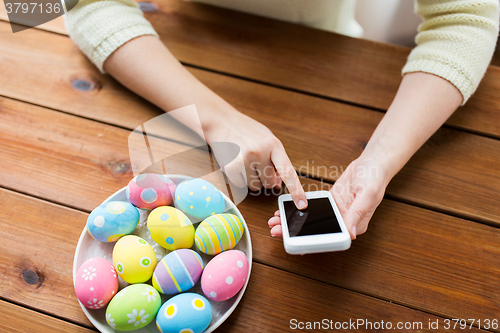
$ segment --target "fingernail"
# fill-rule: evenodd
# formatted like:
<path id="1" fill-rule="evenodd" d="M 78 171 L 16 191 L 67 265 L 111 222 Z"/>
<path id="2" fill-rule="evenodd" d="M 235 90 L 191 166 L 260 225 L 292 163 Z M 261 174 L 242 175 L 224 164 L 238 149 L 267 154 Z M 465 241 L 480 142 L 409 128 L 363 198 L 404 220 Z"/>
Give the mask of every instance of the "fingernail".
<path id="1" fill-rule="evenodd" d="M 352 231 L 355 237 L 356 237 L 357 233 L 356 235 L 356 228 L 355 224 L 352 228 Z"/>
<path id="2" fill-rule="evenodd" d="M 271 236 L 273 237 L 277 236 L 273 233 L 271 233 Z"/>
<path id="3" fill-rule="evenodd" d="M 301 200 L 298 202 L 298 208 L 301 209 L 305 208 L 306 206 L 306 205 L 305 201 Z"/>

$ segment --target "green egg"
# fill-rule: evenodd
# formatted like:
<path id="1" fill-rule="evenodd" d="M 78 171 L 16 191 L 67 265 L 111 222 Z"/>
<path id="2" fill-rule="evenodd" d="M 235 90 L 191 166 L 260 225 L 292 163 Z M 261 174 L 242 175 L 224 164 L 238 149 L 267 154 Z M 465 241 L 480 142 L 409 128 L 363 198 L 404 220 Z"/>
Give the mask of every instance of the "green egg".
<path id="1" fill-rule="evenodd" d="M 215 255 L 227 250 L 234 248 L 241 238 L 245 230 L 242 222 L 236 215 L 227 213 L 223 214 L 216 214 L 209 217 L 199 224 L 195 233 L 195 243 L 197 248 L 203 253 L 211 255 Z"/>
<path id="2" fill-rule="evenodd" d="M 134 284 L 125 288 L 116 294 L 109 304 L 106 311 L 106 320 L 109 326 L 117 330 L 124 331 L 130 331 L 139 329 L 146 326 L 155 319 L 157 313 L 161 306 L 161 299 L 159 293 L 152 286 L 145 284 Z"/>

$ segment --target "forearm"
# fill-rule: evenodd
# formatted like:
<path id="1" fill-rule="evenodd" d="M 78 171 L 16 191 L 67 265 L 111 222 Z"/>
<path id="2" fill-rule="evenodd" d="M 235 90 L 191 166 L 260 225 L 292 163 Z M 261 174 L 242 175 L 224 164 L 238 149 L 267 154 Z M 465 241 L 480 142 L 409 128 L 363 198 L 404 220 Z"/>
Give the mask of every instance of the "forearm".
<path id="1" fill-rule="evenodd" d="M 262 186 L 269 188 L 280 185 L 282 181 L 286 184 L 298 208 L 303 210 L 307 205 L 307 199 L 292 165 L 281 143 L 267 127 L 242 114 L 200 82 L 188 71 L 183 67 L 156 37 L 144 36 L 132 40 L 117 49 L 104 63 L 105 70 L 127 87 L 167 112 L 195 103 L 202 127 L 200 134 L 208 143 L 219 142 L 229 142 L 238 146 L 240 152 L 236 158 L 232 155 L 231 148 L 227 151 L 218 150 L 212 146 L 215 155 L 231 182 L 241 188 L 248 184 L 250 189 L 257 190 Z M 189 127 L 190 119 L 179 119 L 183 114 L 175 117 Z M 268 175 L 261 171 L 270 169 L 272 173 Z"/>
<path id="2" fill-rule="evenodd" d="M 462 102 L 462 95 L 454 85 L 435 75 L 424 73 L 411 73 L 405 75 L 392 104 L 372 135 L 362 155 L 366 158 L 373 158 L 380 162 L 384 167 L 382 176 L 388 181 L 402 168 L 411 157 L 450 116 Z"/>
<path id="3" fill-rule="evenodd" d="M 104 63 L 104 69 L 125 86 L 136 93 L 159 107 L 166 112 L 192 104 L 196 105 L 204 133 L 207 133 L 213 125 L 214 120 L 223 121 L 225 113 L 238 112 L 229 104 L 195 78 L 169 51 L 162 42 L 152 36 L 142 36 L 128 42 L 115 51 Z"/>

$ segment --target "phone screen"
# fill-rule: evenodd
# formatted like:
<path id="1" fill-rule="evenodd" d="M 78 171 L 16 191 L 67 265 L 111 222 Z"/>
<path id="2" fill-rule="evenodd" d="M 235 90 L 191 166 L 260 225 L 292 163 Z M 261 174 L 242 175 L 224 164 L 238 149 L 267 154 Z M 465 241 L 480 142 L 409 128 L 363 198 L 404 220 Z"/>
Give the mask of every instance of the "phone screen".
<path id="1" fill-rule="evenodd" d="M 328 198 L 314 198 L 308 200 L 308 207 L 303 210 L 298 210 L 292 200 L 283 202 L 290 237 L 322 234 L 335 233 L 342 233 L 341 228 L 335 214 L 332 206 Z"/>

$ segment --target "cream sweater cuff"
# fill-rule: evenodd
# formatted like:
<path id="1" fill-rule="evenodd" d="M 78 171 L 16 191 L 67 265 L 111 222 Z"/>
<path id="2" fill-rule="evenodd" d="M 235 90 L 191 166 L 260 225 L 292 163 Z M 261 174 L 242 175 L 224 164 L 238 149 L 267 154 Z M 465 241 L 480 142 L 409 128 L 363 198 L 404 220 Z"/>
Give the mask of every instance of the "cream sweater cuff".
<path id="1" fill-rule="evenodd" d="M 141 11 L 133 0 L 81 0 L 77 6 L 65 15 L 65 19 L 66 27 L 71 37 L 86 56 L 97 66 L 100 71 L 104 73 L 103 65 L 105 61 L 114 51 L 127 42 L 134 38 L 144 35 L 153 35 L 159 37 L 149 22 L 143 16 Z"/>
<path id="2" fill-rule="evenodd" d="M 421 58 L 419 59 L 412 59 L 407 62 L 402 71 L 403 75 L 408 73 L 417 72 L 423 72 L 435 75 L 447 80 L 457 88 L 461 93 L 463 97 L 462 105 L 464 105 L 476 89 L 476 85 L 471 78 L 467 76 L 464 72 L 454 66 L 445 60 L 428 58 Z"/>
<path id="3" fill-rule="evenodd" d="M 92 53 L 89 57 L 94 63 L 102 73 L 105 73 L 103 66 L 106 59 L 116 50 L 124 44 L 129 41 L 137 37 L 145 35 L 153 35 L 159 37 L 152 27 L 147 25 L 135 24 L 137 25 L 133 25 L 127 26 L 120 30 L 114 32 L 101 41 L 101 43 L 96 47 L 94 49 Z"/>

